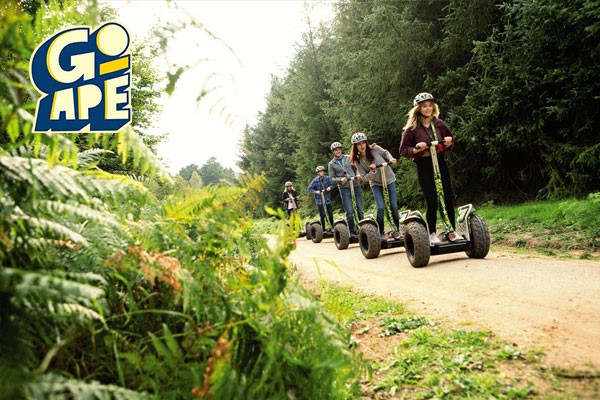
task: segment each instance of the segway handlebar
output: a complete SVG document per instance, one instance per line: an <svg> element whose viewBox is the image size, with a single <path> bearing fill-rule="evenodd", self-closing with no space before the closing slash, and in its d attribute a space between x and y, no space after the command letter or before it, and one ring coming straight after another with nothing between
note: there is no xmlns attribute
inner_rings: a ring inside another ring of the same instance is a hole
<svg viewBox="0 0 600 400"><path fill-rule="evenodd" d="M427 142L427 147L436 146L441 143L443 146L445 143L445 137L441 142L439 141L432 141L428 143ZM417 144L415 147L416 149L420 149L421 147Z"/></svg>

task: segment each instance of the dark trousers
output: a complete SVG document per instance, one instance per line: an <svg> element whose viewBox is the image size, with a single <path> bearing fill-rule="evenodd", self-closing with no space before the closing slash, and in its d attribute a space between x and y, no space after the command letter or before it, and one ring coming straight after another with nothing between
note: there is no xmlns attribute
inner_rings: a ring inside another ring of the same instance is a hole
<svg viewBox="0 0 600 400"><path fill-rule="evenodd" d="M436 232L436 226L438 205L436 188L433 171L433 166L431 161L431 157L416 158L418 181L425 197L427 207L426 218L430 233ZM438 155L438 162L441 175L445 204L446 209L451 226L455 229L455 214L453 198L453 192L451 183L449 170L446 163L444 155Z"/></svg>
<svg viewBox="0 0 600 400"><path fill-rule="evenodd" d="M319 211L321 224L324 230L326 229L325 220L325 213L324 206L321 204L317 204ZM326 205L328 218L329 218L330 223L329 227L333 227L333 221L334 221L331 203L327 204Z"/></svg>

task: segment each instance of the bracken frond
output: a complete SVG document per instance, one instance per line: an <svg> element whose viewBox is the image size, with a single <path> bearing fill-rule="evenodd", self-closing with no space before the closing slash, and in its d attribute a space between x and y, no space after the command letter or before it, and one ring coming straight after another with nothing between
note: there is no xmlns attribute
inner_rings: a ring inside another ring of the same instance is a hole
<svg viewBox="0 0 600 400"><path fill-rule="evenodd" d="M135 190L143 193L147 192L147 190L142 179L137 179L132 176L118 174L114 174L100 170L90 170L84 174L89 178L97 179L98 190L102 190L102 192L112 192L117 191L123 194L130 194L131 190Z"/></svg>
<svg viewBox="0 0 600 400"><path fill-rule="evenodd" d="M59 271L34 272L11 268L2 268L0 272L0 291L10 294L12 304L24 310L36 311L43 310L51 314L61 314L68 310L75 311L74 305L79 306L79 317L93 316L95 320L99 314L93 308L104 302L105 291L89 283L106 285L106 281L99 275L88 273L82 274ZM81 312L83 308L88 309L85 313Z"/></svg>
<svg viewBox="0 0 600 400"><path fill-rule="evenodd" d="M34 156L43 158L50 165L58 165L67 166L77 162L78 149L75 143L64 135L54 132L42 132L38 133L32 133L33 137L34 152Z"/></svg>
<svg viewBox="0 0 600 400"><path fill-rule="evenodd" d="M86 382L79 380L69 379L53 374L46 374L37 377L35 381L28 384L26 388L27 398L34 399L63 399L67 400L102 399L125 400L147 400L155 398L144 392L139 392L127 389L114 385L110 385L102 384L96 381Z"/></svg>
<svg viewBox="0 0 600 400"><path fill-rule="evenodd" d="M63 215L78 218L82 220L90 220L99 222L103 224L112 226L120 229L122 226L120 222L116 220L114 215L106 210L98 210L84 204L68 202L48 201L43 200L35 203L36 212L37 211L43 215Z"/></svg>
<svg viewBox="0 0 600 400"><path fill-rule="evenodd" d="M124 164L126 163L129 154L133 154L133 165L140 168L142 173L147 173L151 175L156 175L166 180L171 181L171 176L166 168L154 154L150 148L146 146L142 139L129 124L119 131L118 138L117 152L121 157Z"/></svg>
<svg viewBox="0 0 600 400"><path fill-rule="evenodd" d="M101 314L91 309L78 304L68 303L58 303L55 308L55 313L62 316L73 316L77 318L81 321L86 320L92 320L105 321Z"/></svg>
<svg viewBox="0 0 600 400"><path fill-rule="evenodd" d="M77 166L79 170L85 169L89 169L97 165L103 156L108 155L115 154L112 151L99 148L93 148L80 152L77 157Z"/></svg>
<svg viewBox="0 0 600 400"><path fill-rule="evenodd" d="M49 194L54 197L67 198L77 198L86 202L90 202L90 198L82 186L77 180L78 172L68 168L59 166L52 167L45 161L40 159L0 156L0 167L3 171L1 179L13 187L22 184L31 185L39 191L39 195L44 195Z"/></svg>
<svg viewBox="0 0 600 400"><path fill-rule="evenodd" d="M34 232L38 232L46 237L59 238L63 238L82 245L87 246L88 242L85 237L67 227L63 224L48 219L37 217L32 217L22 212L19 208L15 208L12 214L8 216L7 221L11 223L15 226L21 226L23 229L23 233L29 233L32 237Z"/></svg>
<svg viewBox="0 0 600 400"><path fill-rule="evenodd" d="M205 212L221 208L228 208L234 210L241 210L246 201L250 191L247 187L243 187L222 185L219 186L210 185L199 188L193 188L164 201L165 217L171 219L182 220L199 218Z"/></svg>

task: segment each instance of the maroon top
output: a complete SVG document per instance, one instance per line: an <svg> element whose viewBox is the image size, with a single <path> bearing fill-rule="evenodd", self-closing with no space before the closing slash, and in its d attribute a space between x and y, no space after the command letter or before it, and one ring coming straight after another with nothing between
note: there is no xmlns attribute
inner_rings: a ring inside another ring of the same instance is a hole
<svg viewBox="0 0 600 400"><path fill-rule="evenodd" d="M429 143L435 139L431 128L425 128L419 121L415 129L408 128L403 132L399 150L399 155L412 159L423 157L424 152L413 154L416 143L422 142ZM453 136L450 130L442 120L438 118L433 118L432 120L433 124L434 122L437 138L441 142L444 137ZM451 150L454 145L454 140L452 145L444 150Z"/></svg>

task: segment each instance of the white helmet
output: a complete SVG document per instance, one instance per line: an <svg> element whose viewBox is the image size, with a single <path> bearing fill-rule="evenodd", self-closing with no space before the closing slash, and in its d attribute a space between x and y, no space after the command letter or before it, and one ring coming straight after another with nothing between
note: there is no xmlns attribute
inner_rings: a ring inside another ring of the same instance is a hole
<svg viewBox="0 0 600 400"><path fill-rule="evenodd" d="M355 144L367 140L367 135L361 132L358 132L354 134L353 135L351 139L352 144Z"/></svg>
<svg viewBox="0 0 600 400"><path fill-rule="evenodd" d="M433 101L435 100L433 96L429 93L425 92L423 92L416 95L414 101L413 100L413 105L416 106L420 103L424 101L429 100Z"/></svg>
<svg viewBox="0 0 600 400"><path fill-rule="evenodd" d="M287 181L286 183L285 181L285 186L288 187L293 186L291 181Z"/></svg>
<svg viewBox="0 0 600 400"><path fill-rule="evenodd" d="M325 167L323 166L317 166L316 169L316 173L319 173L321 171L325 171Z"/></svg>
<svg viewBox="0 0 600 400"><path fill-rule="evenodd" d="M331 152L332 151L337 148L342 148L342 144L339 142L333 142L330 147Z"/></svg>

